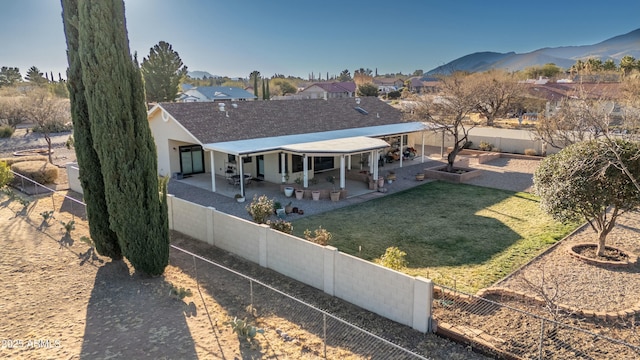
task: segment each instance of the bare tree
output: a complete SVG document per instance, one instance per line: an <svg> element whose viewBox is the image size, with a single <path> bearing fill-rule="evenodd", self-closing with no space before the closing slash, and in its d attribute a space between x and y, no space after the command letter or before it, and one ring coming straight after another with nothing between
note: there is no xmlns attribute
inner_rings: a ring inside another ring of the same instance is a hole
<svg viewBox="0 0 640 360"><path fill-rule="evenodd" d="M439 85L440 91L437 95L414 95L414 107L412 115L417 120L430 122L440 126L453 137L454 145L447 158L447 172L454 172L454 165L455 159L459 152L467 146L469 131L478 124L470 120L469 114L476 111L478 104L478 88L474 86L464 74L458 72L448 76L441 76Z"/></svg>
<svg viewBox="0 0 640 360"><path fill-rule="evenodd" d="M602 91L603 88L593 87L590 92L581 86L570 96L560 100L557 111L551 111L539 120L536 126L534 135L549 145L559 149L578 142L596 139L604 141L618 160L608 164L616 167L630 177L640 193L640 180L635 178L627 168L621 157L621 151L618 140L638 141L640 128L640 79L634 78L625 78L617 92ZM640 153L635 157L640 160Z"/></svg>
<svg viewBox="0 0 640 360"><path fill-rule="evenodd" d="M476 73L469 75L468 82L477 89L473 92L477 98L476 99L477 104L475 110L485 117L487 126L493 126L495 119L505 115L512 107L516 101L522 97L524 90L522 86L513 75L501 70L492 70L482 73Z"/></svg>
<svg viewBox="0 0 640 360"><path fill-rule="evenodd" d="M0 99L0 125L7 125L15 129L17 126L25 121L25 116L22 105L22 99L15 97L4 97Z"/></svg>
<svg viewBox="0 0 640 360"><path fill-rule="evenodd" d="M52 163L52 149L51 134L65 129L65 124L71 122L68 101L51 96L45 89L35 89L27 93L26 98L22 100L24 115L24 120L34 123L34 129L41 133L47 143L49 162Z"/></svg>

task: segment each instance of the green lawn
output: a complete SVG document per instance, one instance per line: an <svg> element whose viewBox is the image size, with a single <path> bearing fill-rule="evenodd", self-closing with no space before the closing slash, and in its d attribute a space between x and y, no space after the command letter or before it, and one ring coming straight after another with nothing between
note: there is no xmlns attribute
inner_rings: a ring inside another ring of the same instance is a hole
<svg viewBox="0 0 640 360"><path fill-rule="evenodd" d="M463 291L472 292L491 285L525 263L576 228L578 224L562 225L540 210L538 199L532 194L499 190L468 185L439 182L430 182L403 192L355 205L293 221L295 235L302 237L305 229L316 229L319 225L334 234L330 245L337 247L340 251L375 262L391 246L396 246L407 253L408 266L402 271L408 274L430 278L439 284L454 286Z"/></svg>

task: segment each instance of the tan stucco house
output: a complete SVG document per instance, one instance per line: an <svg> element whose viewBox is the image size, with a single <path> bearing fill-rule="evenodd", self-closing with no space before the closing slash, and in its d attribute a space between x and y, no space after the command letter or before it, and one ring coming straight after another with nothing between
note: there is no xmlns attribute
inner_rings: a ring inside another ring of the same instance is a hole
<svg viewBox="0 0 640 360"><path fill-rule="evenodd" d="M255 178L277 184L290 183L299 178L306 188L317 172L340 169L339 188L345 188L345 173L355 164L366 159L372 174L377 177L379 157L393 144L403 146L413 145L415 135L429 131L424 123L404 121L402 112L375 97L318 99L283 101L219 102L159 103L148 111L149 124L157 146L159 175L211 174L211 190L216 192L216 176L219 181L232 172L241 179L248 174Z"/></svg>

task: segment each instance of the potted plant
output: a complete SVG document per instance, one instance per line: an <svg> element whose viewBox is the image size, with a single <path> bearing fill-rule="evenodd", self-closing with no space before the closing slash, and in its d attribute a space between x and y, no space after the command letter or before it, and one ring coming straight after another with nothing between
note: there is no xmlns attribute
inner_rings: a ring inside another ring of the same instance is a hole
<svg viewBox="0 0 640 360"><path fill-rule="evenodd" d="M318 201L320 197L320 191L318 190L313 190L311 191L312 195L312 199L315 201Z"/></svg>
<svg viewBox="0 0 640 360"><path fill-rule="evenodd" d="M423 181L425 177L425 174L423 173L417 173L416 176L416 180L419 181Z"/></svg>
<svg viewBox="0 0 640 360"><path fill-rule="evenodd" d="M294 189L292 186L286 186L288 187L284 187L284 193L286 197L291 197L293 195Z"/></svg>
<svg viewBox="0 0 640 360"><path fill-rule="evenodd" d="M333 188L330 193L330 195L331 201L335 202L339 200L340 198L340 191L335 189L335 177L333 176L327 176L326 180L332 184Z"/></svg>
<svg viewBox="0 0 640 360"><path fill-rule="evenodd" d="M241 203L245 201L245 197L241 194L239 193L234 195L235 198L238 203Z"/></svg>
<svg viewBox="0 0 640 360"><path fill-rule="evenodd" d="M304 190L300 189L296 189L295 191L295 195L297 200L302 200L304 196Z"/></svg>
<svg viewBox="0 0 640 360"><path fill-rule="evenodd" d="M387 182L390 184L394 181L396 180L396 175L394 171L389 171L386 177Z"/></svg>
<svg viewBox="0 0 640 360"><path fill-rule="evenodd" d="M275 201L273 204L274 213L280 218L284 218L285 214L285 210L282 205L279 201Z"/></svg>

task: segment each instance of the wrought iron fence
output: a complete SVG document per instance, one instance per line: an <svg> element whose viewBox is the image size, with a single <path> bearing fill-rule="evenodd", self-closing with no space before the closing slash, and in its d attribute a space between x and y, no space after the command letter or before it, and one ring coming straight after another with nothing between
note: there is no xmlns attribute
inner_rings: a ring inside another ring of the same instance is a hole
<svg viewBox="0 0 640 360"><path fill-rule="evenodd" d="M534 313L535 309L540 309L539 304L527 303L527 299L510 299L504 298L499 302L486 298L459 292L452 288L438 285L434 292L434 306L433 313L436 320L437 331L441 334L462 340L469 340L476 346L506 357L532 359L640 359L640 343L634 344L605 335L609 332L624 336L625 330L628 339L640 339L633 324L619 324L612 323L606 324L599 323L594 319L587 320L567 315L559 319L550 319L551 315L543 312ZM515 305L508 305L511 300ZM515 302L523 307L516 307ZM584 327L592 327L586 331Z"/></svg>

